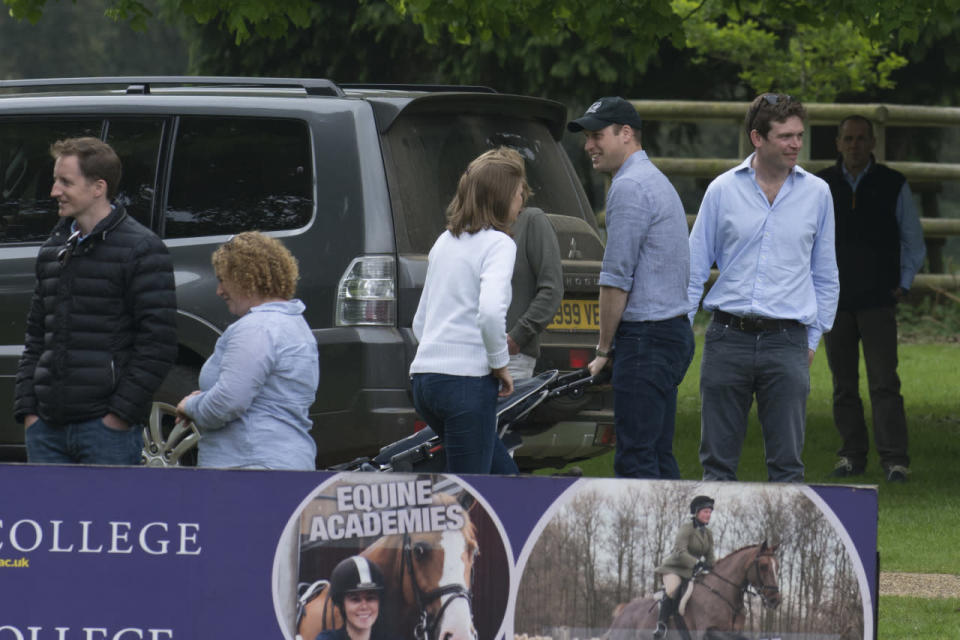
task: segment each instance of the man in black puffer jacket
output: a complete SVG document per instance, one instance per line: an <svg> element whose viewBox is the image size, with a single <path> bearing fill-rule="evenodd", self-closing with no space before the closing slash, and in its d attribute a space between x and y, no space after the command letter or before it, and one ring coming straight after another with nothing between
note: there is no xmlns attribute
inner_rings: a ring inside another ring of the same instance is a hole
<svg viewBox="0 0 960 640"><path fill-rule="evenodd" d="M28 318L26 340L17 375L15 417L25 423L28 461L44 463L139 464L142 445L141 426L148 416L153 396L176 358L176 302L172 264L164 243L152 232L129 216L121 204L110 204L117 191L121 170L120 160L110 146L96 138L77 138L58 141L50 147L55 160L52 196L57 200L61 219L39 251L36 265L37 283Z"/></svg>

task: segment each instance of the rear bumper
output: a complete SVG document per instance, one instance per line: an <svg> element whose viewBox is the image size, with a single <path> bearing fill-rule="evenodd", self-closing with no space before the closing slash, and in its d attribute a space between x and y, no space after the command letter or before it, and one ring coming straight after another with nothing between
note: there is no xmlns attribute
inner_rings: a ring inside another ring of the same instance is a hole
<svg viewBox="0 0 960 640"><path fill-rule="evenodd" d="M523 445L515 451L515 458L519 467L527 470L546 467L561 467L571 462L595 457L606 453L614 447L612 415L609 420L600 422L561 421L544 431L531 436L523 436Z"/></svg>

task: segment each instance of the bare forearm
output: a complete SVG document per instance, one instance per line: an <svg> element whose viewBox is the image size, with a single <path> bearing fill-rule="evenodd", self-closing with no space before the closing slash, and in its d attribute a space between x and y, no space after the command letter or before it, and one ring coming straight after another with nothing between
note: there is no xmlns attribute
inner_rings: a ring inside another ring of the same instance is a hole
<svg viewBox="0 0 960 640"><path fill-rule="evenodd" d="M609 354L612 348L613 341L617 328L620 323L629 293L614 287L601 286L599 296L600 318L600 327L598 343L597 347L599 351ZM595 376L610 363L609 355L603 356L599 354L588 364L589 373Z"/></svg>
<svg viewBox="0 0 960 640"><path fill-rule="evenodd" d="M619 325L627 302L628 292L614 287L601 286L599 294L600 324L598 346L602 351L607 351L611 348L616 331Z"/></svg>

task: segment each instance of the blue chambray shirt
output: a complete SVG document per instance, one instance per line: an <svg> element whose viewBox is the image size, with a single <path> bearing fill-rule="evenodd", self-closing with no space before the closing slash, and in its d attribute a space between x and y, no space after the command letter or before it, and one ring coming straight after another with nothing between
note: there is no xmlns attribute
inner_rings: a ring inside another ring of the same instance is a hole
<svg viewBox="0 0 960 640"><path fill-rule="evenodd" d="M735 315L797 320L807 326L808 347L815 351L822 334L832 329L838 301L839 285L834 240L834 214L831 193L826 182L798 166L794 167L771 205L757 182L751 154L741 164L717 177L708 187L689 238L691 262L688 309L692 320L714 262L719 270L719 277L703 300L703 308L710 311L718 309Z"/></svg>
<svg viewBox="0 0 960 640"><path fill-rule="evenodd" d="M319 381L319 367L317 342L302 315L305 306L298 298L284 302L270 302L255 307L231 324L217 341L214 352L202 367L199 378L201 393L188 399L185 409L201 430L198 464L205 467L261 466L273 469L314 469L316 453L308 411L314 400Z"/></svg>
<svg viewBox="0 0 960 640"><path fill-rule="evenodd" d="M599 281L599 285L615 287L629 293L621 321L658 321L676 317L688 312L687 287L689 280L688 228L682 203L674 187L649 159L645 151L637 151L630 155L614 176L607 196L606 209L607 240Z"/></svg>

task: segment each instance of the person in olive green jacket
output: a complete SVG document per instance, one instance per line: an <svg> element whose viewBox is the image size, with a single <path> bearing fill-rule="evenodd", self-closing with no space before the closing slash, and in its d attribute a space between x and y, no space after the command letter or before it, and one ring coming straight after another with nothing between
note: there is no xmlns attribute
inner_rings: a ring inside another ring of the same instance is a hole
<svg viewBox="0 0 960 640"><path fill-rule="evenodd" d="M677 535L673 551L655 571L663 577L664 593L660 606L657 628L652 637L657 640L665 637L669 617L675 613L681 596L681 585L701 570L711 570L715 562L714 547L712 532L707 529L714 506L714 499L702 495L694 498L690 505L691 520L681 525Z"/></svg>
<svg viewBox="0 0 960 640"><path fill-rule="evenodd" d="M564 291L562 262L556 233L546 213L536 207L528 207L523 209L511 228L517 248L515 264L511 282L512 296L506 317L508 350L510 355L508 369L515 382L533 377L536 362L540 355L540 335L553 319L562 301Z"/></svg>

